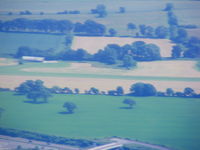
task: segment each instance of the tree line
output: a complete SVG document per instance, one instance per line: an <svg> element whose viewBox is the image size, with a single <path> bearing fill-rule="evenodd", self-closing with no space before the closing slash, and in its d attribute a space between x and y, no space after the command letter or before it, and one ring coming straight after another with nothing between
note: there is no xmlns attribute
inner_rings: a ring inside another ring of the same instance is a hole
<svg viewBox="0 0 200 150"><path fill-rule="evenodd" d="M174 10L174 7L172 3L168 3L167 5L166 3L166 7L164 10L167 14L169 27L170 35L170 40L172 40L177 45L173 46L172 52L171 54L172 58L179 58L183 57L188 58L199 58L200 56L200 39L196 37L189 37L186 29L184 28L192 27L196 27L193 25L180 25L177 17L173 10Z"/></svg>
<svg viewBox="0 0 200 150"><path fill-rule="evenodd" d="M17 18L17 19L6 21L1 21L0 19L0 31L9 32L13 31L22 32L32 32L53 33L58 33L65 34L70 32L74 32L74 33L79 35L96 36L105 36L107 31L106 26L100 23L96 22L92 20L87 20L82 23L79 22L73 23L69 20L60 20L50 19L32 20L24 18ZM140 33L141 37L152 38L167 38L169 34L169 29L163 26L159 26L154 29L154 28L148 25L141 24L138 28L139 28ZM128 23L127 25L127 29L134 34L134 32L137 28L137 26L136 25L132 23ZM117 35L117 31L115 29L111 28L108 31L110 36L115 36ZM139 37L139 33L136 33L136 36Z"/></svg>
<svg viewBox="0 0 200 150"><path fill-rule="evenodd" d="M183 91L184 92L176 92L171 88L167 88L165 92L161 92L156 89L154 85L147 83L138 82L131 85L130 89L130 93L126 94L124 93L124 89L120 86L118 86L115 90L101 91L95 87L91 87L89 90L85 90L84 94L93 95L104 95L121 96L125 95L134 96L165 96L184 97L200 97L200 93L198 94L191 88L190 87L186 87ZM19 85L15 90L16 94L23 95L24 95L29 99L31 99L33 103L42 102L46 103L48 99L48 98L52 96L52 94L81 94L79 89L75 87L75 91L67 87L63 88L61 88L57 86L51 87L53 88L48 88L44 86L43 81L39 80L34 81L32 80L27 80Z"/></svg>
<svg viewBox="0 0 200 150"><path fill-rule="evenodd" d="M117 60L123 60L125 66L127 57L128 56L132 57L133 60L140 61L146 61L161 60L160 49L157 45L153 44L146 44L145 42L141 41L136 41L131 44L127 44L123 46L120 46L116 44L108 44L103 50L99 50L95 55L94 53L94 60L95 60L109 64L115 64Z"/></svg>
<svg viewBox="0 0 200 150"><path fill-rule="evenodd" d="M161 26L159 26L155 28L151 26L143 24L139 25L138 27L133 23L128 23L127 25L127 29L132 32L133 36L135 33L136 37L155 38L168 38L177 44L173 47L171 54L171 57L175 59L178 58L184 57L185 58L199 58L200 56L200 39L196 37L189 37L189 36L186 29L197 28L197 27L198 26L189 24L190 25L180 25L178 19L178 18L174 12L174 7L173 3L167 3L166 6L163 11L166 11L167 17L167 19L169 27ZM136 32L137 27L139 30L139 32Z"/></svg>
<svg viewBox="0 0 200 150"><path fill-rule="evenodd" d="M131 22L127 24L127 30L131 33L133 37L136 36L136 37L151 38L159 38L164 39L169 37L169 32L170 34L169 28L166 27L162 25L157 27L153 27L149 25L141 24L137 26L133 23Z"/></svg>
<svg viewBox="0 0 200 150"><path fill-rule="evenodd" d="M19 18L17 19L6 21L0 21L0 31L8 32L8 31L27 32L33 32L52 33L59 33L66 34L72 32L74 32L78 34L81 34L93 36L101 36L105 35L106 31L106 27L102 24L96 22L92 20L87 20L83 23L72 23L71 21L67 20L60 20L50 19L32 20L23 18Z"/></svg>
<svg viewBox="0 0 200 150"><path fill-rule="evenodd" d="M120 67L131 68L131 67L135 67L137 65L137 61L146 61L161 60L160 49L157 45L153 44L146 44L145 42L141 41L136 41L131 44L127 44L123 46L119 46L118 44L108 44L104 49L100 50L94 54L89 54L86 50L82 49L72 50L73 49L68 49L64 51L57 53L54 49L42 50L31 48L25 46L19 47L15 56L16 58L20 58L23 56L28 56L45 57L46 60L54 60L75 61L96 61L104 63L110 65L115 64L119 64ZM69 46L72 42L71 38L73 37L67 37L66 40L68 44Z"/></svg>

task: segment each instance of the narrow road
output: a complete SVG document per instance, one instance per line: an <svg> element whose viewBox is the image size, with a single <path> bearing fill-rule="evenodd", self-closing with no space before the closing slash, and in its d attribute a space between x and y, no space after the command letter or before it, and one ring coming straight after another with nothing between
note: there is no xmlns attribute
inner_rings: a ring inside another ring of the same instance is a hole
<svg viewBox="0 0 200 150"><path fill-rule="evenodd" d="M109 143L111 144L107 144L100 146L98 146L93 148L87 149L90 150L107 150L115 148L122 147L123 145L124 144L116 143Z"/></svg>
<svg viewBox="0 0 200 150"><path fill-rule="evenodd" d="M120 144L124 144L122 145L127 144L135 144L147 147L152 148L159 150L172 150L172 149L162 146L151 144L138 141L132 140L123 139L119 138L111 138L110 140L113 142L119 143Z"/></svg>

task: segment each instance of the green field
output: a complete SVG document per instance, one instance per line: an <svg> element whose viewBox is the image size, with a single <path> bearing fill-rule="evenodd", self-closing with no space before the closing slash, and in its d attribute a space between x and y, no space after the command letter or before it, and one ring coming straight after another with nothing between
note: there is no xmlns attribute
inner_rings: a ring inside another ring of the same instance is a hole
<svg viewBox="0 0 200 150"><path fill-rule="evenodd" d="M46 50L52 48L57 50L55 51L59 51L64 50L64 36L60 35L41 34L22 33L6 33L0 32L0 46L1 44L0 53L0 57L7 57L10 55L16 54L17 50L20 46L27 46L31 48L34 48L42 50Z"/></svg>
<svg viewBox="0 0 200 150"><path fill-rule="evenodd" d="M56 95L50 99L48 104L38 104L24 103L27 99L23 96L14 96L12 92L1 92L0 95L1 100L0 105L6 111L2 114L0 126L3 127L25 130L53 135L75 138L83 138L90 139L117 136L135 139L146 142L163 145L179 150L198 150L200 146L199 142L200 138L200 132L199 128L200 124L200 99L185 98L171 98L149 97L131 97L138 103L133 110L120 108L125 106L122 102L125 97L98 96L80 95ZM65 101L73 101L78 107L75 114L69 115L58 114L66 110L62 106Z"/></svg>

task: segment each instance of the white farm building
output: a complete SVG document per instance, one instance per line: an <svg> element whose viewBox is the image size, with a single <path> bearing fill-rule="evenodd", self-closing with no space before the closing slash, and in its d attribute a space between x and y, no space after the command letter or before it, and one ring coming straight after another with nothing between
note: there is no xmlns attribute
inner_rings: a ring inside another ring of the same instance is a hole
<svg viewBox="0 0 200 150"><path fill-rule="evenodd" d="M26 56L22 56L22 60L29 61L40 62L42 62L46 59L43 57L38 57Z"/></svg>

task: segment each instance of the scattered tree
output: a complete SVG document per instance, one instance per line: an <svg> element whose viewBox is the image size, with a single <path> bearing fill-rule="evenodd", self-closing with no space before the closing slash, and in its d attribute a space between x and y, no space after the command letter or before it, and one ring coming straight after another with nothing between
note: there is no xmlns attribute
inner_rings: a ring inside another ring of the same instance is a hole
<svg viewBox="0 0 200 150"><path fill-rule="evenodd" d="M38 99L43 99L43 103L44 101L45 103L49 100L47 99L52 96L49 89L47 88L43 85L43 81L39 80L34 81L32 80L27 80L27 81L21 84L19 84L21 85L14 90L19 94L26 95L27 98L33 100L33 103L38 103Z"/></svg>
<svg viewBox="0 0 200 150"><path fill-rule="evenodd" d="M175 8L174 7L173 3L167 3L165 8L164 11L171 11Z"/></svg>
<svg viewBox="0 0 200 150"><path fill-rule="evenodd" d="M98 14L98 17L101 18L108 16L107 15L106 6L102 4L100 4L96 6L96 9L92 9L91 12L93 14Z"/></svg>
<svg viewBox="0 0 200 150"><path fill-rule="evenodd" d="M134 100L130 99L124 99L123 103L129 105L129 109L132 109L135 104L136 106L136 102Z"/></svg>
<svg viewBox="0 0 200 150"><path fill-rule="evenodd" d="M125 7L119 7L119 13L125 13L126 11Z"/></svg>
<svg viewBox="0 0 200 150"><path fill-rule="evenodd" d="M63 105L64 108L66 108L68 113L70 114L74 113L74 111L77 107L74 103L70 102L65 102Z"/></svg>

